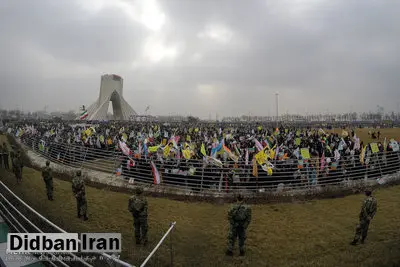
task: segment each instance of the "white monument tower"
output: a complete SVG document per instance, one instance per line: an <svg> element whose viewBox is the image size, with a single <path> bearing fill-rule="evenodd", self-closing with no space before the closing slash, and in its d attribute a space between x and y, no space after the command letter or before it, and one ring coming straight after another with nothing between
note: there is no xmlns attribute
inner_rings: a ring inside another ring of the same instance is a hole
<svg viewBox="0 0 400 267"><path fill-rule="evenodd" d="M109 106L110 101L112 102L113 110L113 119L118 120L129 120L132 115L138 115L129 104L125 100L123 97L123 80L120 76L113 74L109 75L105 75L101 76L101 81L99 98L96 102L89 106L87 110L88 115L85 120L107 120L107 114Z"/></svg>

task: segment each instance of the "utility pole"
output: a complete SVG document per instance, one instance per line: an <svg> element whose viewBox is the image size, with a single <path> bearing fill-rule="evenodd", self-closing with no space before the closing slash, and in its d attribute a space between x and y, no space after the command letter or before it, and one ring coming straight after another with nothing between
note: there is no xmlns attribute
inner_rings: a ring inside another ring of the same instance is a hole
<svg viewBox="0 0 400 267"><path fill-rule="evenodd" d="M276 99L276 119L278 125L279 110L279 93L277 92L275 93Z"/></svg>

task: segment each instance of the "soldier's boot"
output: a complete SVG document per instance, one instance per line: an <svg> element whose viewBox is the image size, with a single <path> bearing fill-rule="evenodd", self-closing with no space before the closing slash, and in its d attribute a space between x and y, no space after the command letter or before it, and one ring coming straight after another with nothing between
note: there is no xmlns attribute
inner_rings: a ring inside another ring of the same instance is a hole
<svg viewBox="0 0 400 267"><path fill-rule="evenodd" d="M365 239L366 239L364 236L361 240L361 244L364 244L365 243Z"/></svg>
<svg viewBox="0 0 400 267"><path fill-rule="evenodd" d="M244 249L240 249L240 256L244 256L245 254L245 253Z"/></svg>
<svg viewBox="0 0 400 267"><path fill-rule="evenodd" d="M88 219L87 215L85 214L86 215L82 216L82 220L85 221L89 220Z"/></svg>
<svg viewBox="0 0 400 267"><path fill-rule="evenodd" d="M357 245L357 240L354 240L349 244L354 246Z"/></svg>
<svg viewBox="0 0 400 267"><path fill-rule="evenodd" d="M136 238L136 245L140 245L141 243L140 238Z"/></svg>
<svg viewBox="0 0 400 267"><path fill-rule="evenodd" d="M225 255L228 256L233 256L233 252L230 250L226 250Z"/></svg>

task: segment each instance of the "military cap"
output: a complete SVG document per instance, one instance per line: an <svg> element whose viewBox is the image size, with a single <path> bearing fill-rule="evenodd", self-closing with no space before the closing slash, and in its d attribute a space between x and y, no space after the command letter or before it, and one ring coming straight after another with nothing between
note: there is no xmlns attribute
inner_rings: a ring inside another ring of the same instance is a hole
<svg viewBox="0 0 400 267"><path fill-rule="evenodd" d="M50 161L48 159L46 162L46 166L49 166L50 165Z"/></svg>
<svg viewBox="0 0 400 267"><path fill-rule="evenodd" d="M243 201L243 195L242 194L238 194L236 197L237 200L239 201Z"/></svg>
<svg viewBox="0 0 400 267"><path fill-rule="evenodd" d="M81 176L82 173L81 170L77 170L79 171L76 171L76 176Z"/></svg>
<svg viewBox="0 0 400 267"><path fill-rule="evenodd" d="M139 186L135 188L135 193L138 194L142 194L143 192L143 188Z"/></svg>
<svg viewBox="0 0 400 267"><path fill-rule="evenodd" d="M368 188L367 187L364 191L367 196L368 196L372 194L372 189Z"/></svg>

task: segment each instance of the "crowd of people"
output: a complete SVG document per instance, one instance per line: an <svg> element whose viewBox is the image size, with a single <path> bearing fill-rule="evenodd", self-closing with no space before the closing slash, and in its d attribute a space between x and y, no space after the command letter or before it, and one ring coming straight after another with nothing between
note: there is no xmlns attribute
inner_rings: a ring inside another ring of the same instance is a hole
<svg viewBox="0 0 400 267"><path fill-rule="evenodd" d="M262 188L275 188L282 184L287 187L324 185L348 180L365 178L366 174L370 178L377 178L381 175L399 171L399 146L397 140L388 138L383 142L364 143L355 133L356 127L336 133L317 127L285 126L274 127L253 123L235 124L189 123L171 124L115 122L87 124L44 122L8 122L5 127L9 133L14 135L30 146L57 159L61 158L65 161L92 161L99 157L112 158L117 154L121 163L120 170L125 178L134 178L151 183L179 184L183 182L194 188L217 188L229 191L238 186L257 189ZM372 138L380 137L380 131L369 133ZM158 181L154 177L154 166L161 177Z"/></svg>

